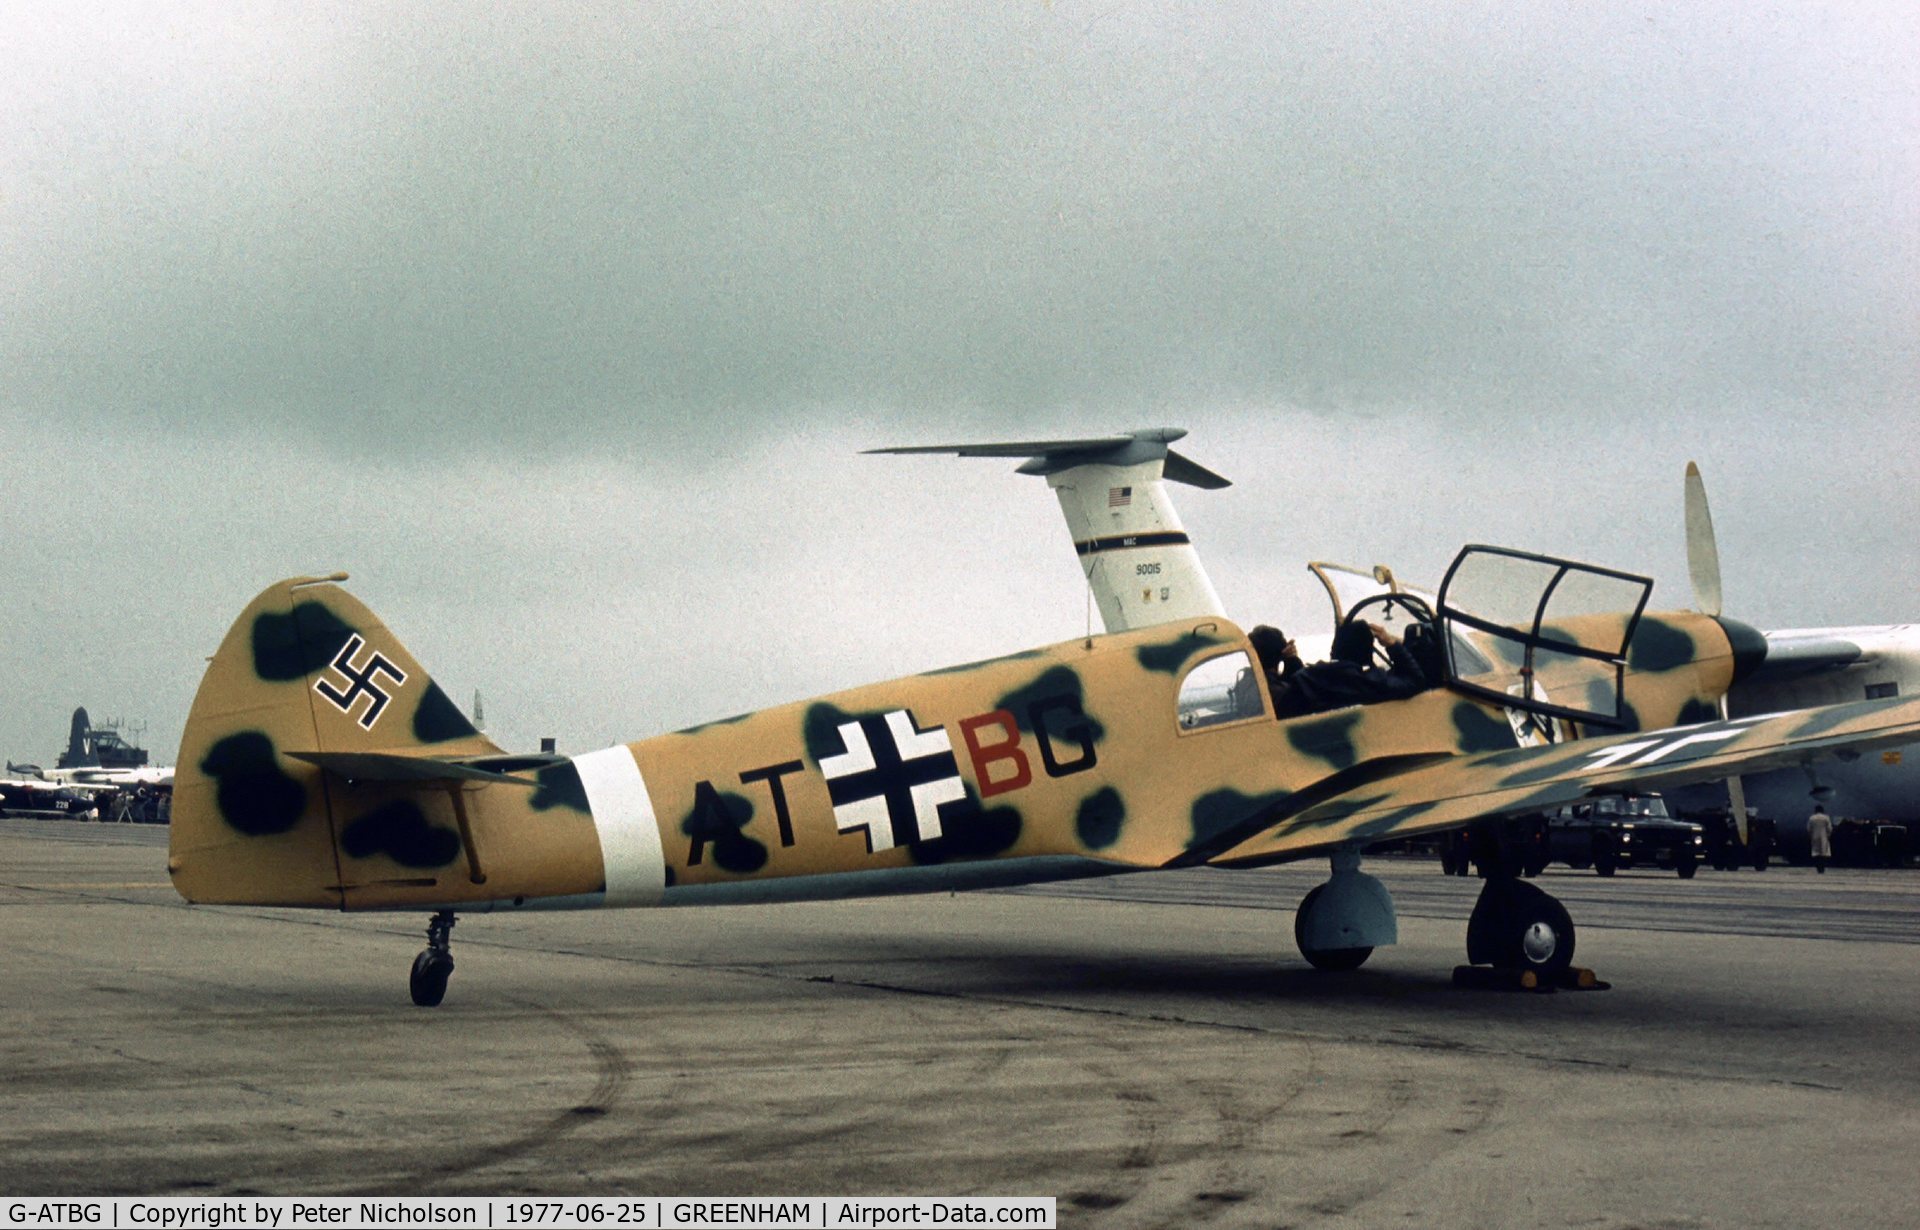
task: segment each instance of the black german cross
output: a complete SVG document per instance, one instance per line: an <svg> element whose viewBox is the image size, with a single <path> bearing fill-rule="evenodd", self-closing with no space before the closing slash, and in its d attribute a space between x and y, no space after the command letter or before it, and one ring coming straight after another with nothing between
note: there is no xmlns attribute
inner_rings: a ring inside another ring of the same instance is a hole
<svg viewBox="0 0 1920 1230"><path fill-rule="evenodd" d="M956 761L941 726L922 731L907 711L894 711L900 730L890 729L888 715L866 715L841 727L848 754L820 762L841 831L850 831L850 823L866 826L870 852L941 836L938 804L964 798ZM889 832L878 835L853 806L876 798L884 801ZM908 743L921 745L908 750L901 747L895 733L904 734Z"/></svg>
<svg viewBox="0 0 1920 1230"><path fill-rule="evenodd" d="M324 676L315 683L315 690L348 715L360 696L370 697L370 704L357 720L362 729L371 730L392 697L379 686L378 676L384 674L396 688L406 683L406 673L378 652L374 652L364 666L356 668L352 663L366 643L359 634L351 634L331 663L331 667L352 685L343 691Z"/></svg>

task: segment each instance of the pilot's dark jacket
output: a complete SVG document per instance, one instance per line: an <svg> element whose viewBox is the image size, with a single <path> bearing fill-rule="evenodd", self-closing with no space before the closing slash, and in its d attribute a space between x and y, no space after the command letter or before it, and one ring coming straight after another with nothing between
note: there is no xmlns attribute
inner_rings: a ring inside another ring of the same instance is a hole
<svg viewBox="0 0 1920 1230"><path fill-rule="evenodd" d="M1410 697L1428 686L1419 664L1403 644L1385 647L1393 668L1389 670L1341 658L1309 664L1296 672L1275 694L1276 718L1286 718L1353 705Z"/></svg>

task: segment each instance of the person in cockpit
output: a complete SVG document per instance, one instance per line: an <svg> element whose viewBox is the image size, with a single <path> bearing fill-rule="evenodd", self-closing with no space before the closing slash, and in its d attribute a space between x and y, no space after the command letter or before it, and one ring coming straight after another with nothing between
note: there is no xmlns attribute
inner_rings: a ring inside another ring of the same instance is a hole
<svg viewBox="0 0 1920 1230"><path fill-rule="evenodd" d="M1429 686L1420 665L1398 637L1377 623L1346 623L1336 631L1329 660L1300 667L1275 695L1276 718L1287 718L1354 705L1410 697ZM1392 665L1382 668L1373 661L1376 641Z"/></svg>
<svg viewBox="0 0 1920 1230"><path fill-rule="evenodd" d="M1250 631L1248 637L1263 673L1266 677L1270 692L1277 697L1303 665L1295 643L1276 627L1261 624Z"/></svg>

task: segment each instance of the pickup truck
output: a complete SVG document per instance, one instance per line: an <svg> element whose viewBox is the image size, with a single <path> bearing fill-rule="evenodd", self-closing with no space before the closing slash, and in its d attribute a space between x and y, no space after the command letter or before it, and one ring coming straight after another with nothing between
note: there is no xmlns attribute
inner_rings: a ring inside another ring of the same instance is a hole
<svg viewBox="0 0 1920 1230"><path fill-rule="evenodd" d="M1656 867L1674 870L1681 878L1692 879L1705 852L1705 831L1700 824L1672 818L1660 794L1604 795L1554 811L1547 816L1547 854L1550 859L1582 870L1590 866L1601 876L1612 876L1619 868Z"/></svg>

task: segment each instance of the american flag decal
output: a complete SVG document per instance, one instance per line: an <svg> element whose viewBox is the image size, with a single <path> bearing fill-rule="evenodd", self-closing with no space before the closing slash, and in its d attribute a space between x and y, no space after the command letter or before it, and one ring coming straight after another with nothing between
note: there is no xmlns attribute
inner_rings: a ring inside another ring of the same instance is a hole
<svg viewBox="0 0 1920 1230"><path fill-rule="evenodd" d="M1132 492L1130 487L1115 487L1109 489L1108 506L1111 509L1130 505Z"/></svg>

